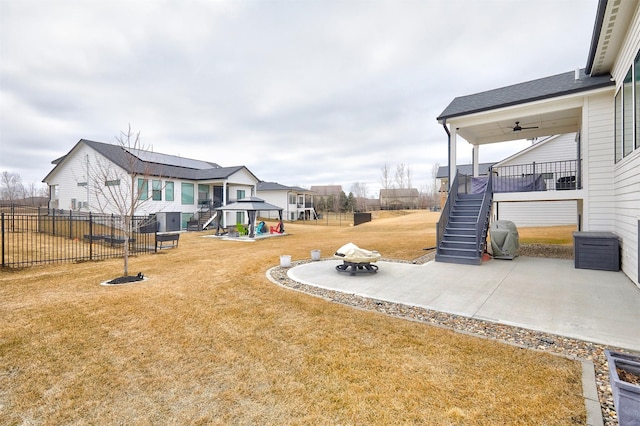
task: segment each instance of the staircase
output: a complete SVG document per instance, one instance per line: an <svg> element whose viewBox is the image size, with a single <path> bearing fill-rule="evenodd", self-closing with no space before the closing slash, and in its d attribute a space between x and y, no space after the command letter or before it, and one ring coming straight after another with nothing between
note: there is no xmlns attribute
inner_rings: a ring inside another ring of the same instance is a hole
<svg viewBox="0 0 640 426"><path fill-rule="evenodd" d="M458 185L456 176L452 185L452 189L438 224L438 241L435 261L462 264L481 265L483 252L486 246L492 195L491 186L491 179L488 179L486 192L475 194L462 194L457 191Z"/></svg>

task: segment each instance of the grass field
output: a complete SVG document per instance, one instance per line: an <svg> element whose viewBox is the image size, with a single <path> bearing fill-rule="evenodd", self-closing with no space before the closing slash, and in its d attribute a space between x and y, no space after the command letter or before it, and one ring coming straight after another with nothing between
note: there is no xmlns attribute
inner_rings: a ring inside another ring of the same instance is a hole
<svg viewBox="0 0 640 426"><path fill-rule="evenodd" d="M584 423L586 418L581 387L581 366L577 362L443 329L344 306L274 285L264 276L267 269L278 264L280 254L290 254L294 260L309 258L311 249L320 249L325 258L346 242L380 251L385 258L412 260L424 254L423 248L435 245L434 213L417 212L401 215L379 215L370 223L354 227L337 227L308 224L285 224L288 235L247 243L202 237L210 232L182 234L178 248L132 258L130 272L143 272L149 279L141 284L105 287L98 284L121 274L122 260L36 267L0 273L0 424L419 424L442 425L565 424ZM564 242L564 229L555 229L553 239Z"/></svg>

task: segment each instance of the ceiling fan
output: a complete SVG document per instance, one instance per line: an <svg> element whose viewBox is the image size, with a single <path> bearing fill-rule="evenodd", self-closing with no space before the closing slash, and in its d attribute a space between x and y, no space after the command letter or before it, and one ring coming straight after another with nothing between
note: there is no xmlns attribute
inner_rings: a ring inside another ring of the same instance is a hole
<svg viewBox="0 0 640 426"><path fill-rule="evenodd" d="M514 128L513 126L513 131L516 132L523 130L530 129L537 129L538 127L539 126L528 127L524 127L520 126L519 121L516 121L515 124Z"/></svg>

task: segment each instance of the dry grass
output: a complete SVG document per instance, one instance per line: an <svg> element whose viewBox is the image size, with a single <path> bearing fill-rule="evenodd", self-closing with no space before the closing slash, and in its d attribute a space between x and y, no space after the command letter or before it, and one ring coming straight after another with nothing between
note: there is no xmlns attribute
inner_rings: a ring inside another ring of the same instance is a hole
<svg viewBox="0 0 640 426"><path fill-rule="evenodd" d="M308 258L311 249L320 249L325 257L347 241L378 250L386 257L411 260L423 255L423 247L434 245L435 229L431 213L417 212L402 216L382 218L354 228L286 224L288 235L245 244L202 237L203 233L182 234L179 248L133 258L131 272L143 271L150 279L142 284L106 287L97 284L119 274L121 260L40 267L0 273L0 424L438 424L567 424L586 421L578 362L344 306L275 286L266 279L265 270L278 264L280 254L291 254L294 260Z"/></svg>

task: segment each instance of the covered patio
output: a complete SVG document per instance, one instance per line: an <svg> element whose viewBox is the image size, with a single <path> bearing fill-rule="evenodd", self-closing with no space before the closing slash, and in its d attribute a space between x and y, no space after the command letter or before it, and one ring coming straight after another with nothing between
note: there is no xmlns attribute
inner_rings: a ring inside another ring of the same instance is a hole
<svg viewBox="0 0 640 426"><path fill-rule="evenodd" d="M516 169L496 170L494 174L494 201L584 200L584 184L588 179L582 163L585 149L581 139L585 126L589 126L589 117L585 108L585 91L592 95L599 90L609 90L613 83L608 76L593 77L585 74L584 69L566 73L466 96L456 97L437 118L447 134L449 155L449 182L453 182L457 174L458 140L463 139L471 145L472 157L472 176L479 177L479 156L482 145L577 132L575 161L558 164L552 163L528 164ZM548 176L552 176L553 185L543 182ZM529 184L513 183L517 177Z"/></svg>

